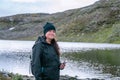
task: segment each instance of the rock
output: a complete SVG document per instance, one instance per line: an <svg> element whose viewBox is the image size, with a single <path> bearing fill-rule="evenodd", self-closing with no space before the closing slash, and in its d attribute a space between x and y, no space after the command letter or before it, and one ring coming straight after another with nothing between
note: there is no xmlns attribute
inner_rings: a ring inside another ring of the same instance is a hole
<svg viewBox="0 0 120 80"><path fill-rule="evenodd" d="M5 80L11 80L11 75L10 77L9 73L3 72L0 71L0 80L4 79Z"/></svg>
<svg viewBox="0 0 120 80"><path fill-rule="evenodd" d="M60 78L60 80L105 80L103 79L99 79L95 78L89 79L91 78L81 79L77 79L77 77L73 77L66 75L61 75ZM23 80L34 80L36 79L32 76L23 76Z"/></svg>
<svg viewBox="0 0 120 80"><path fill-rule="evenodd" d="M60 78L60 80L105 80L103 79L99 79L95 78L89 79L91 78L81 79L77 79L77 76L73 77L66 75L61 75ZM1 80L1 77L4 77L2 79L4 78L4 80L11 80L12 78L10 75L10 73L2 72L0 72L0 75L1 75L3 76L0 76L0 77L0 80ZM35 80L34 76L21 75L20 79L21 78L23 80ZM17 74L15 75L14 73L13 76L20 76Z"/></svg>

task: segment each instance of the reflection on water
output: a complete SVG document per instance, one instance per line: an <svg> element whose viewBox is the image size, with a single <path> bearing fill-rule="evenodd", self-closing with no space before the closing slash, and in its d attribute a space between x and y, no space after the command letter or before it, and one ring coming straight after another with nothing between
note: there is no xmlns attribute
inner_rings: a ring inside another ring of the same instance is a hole
<svg viewBox="0 0 120 80"><path fill-rule="evenodd" d="M90 64L90 63L82 61L79 61L79 63L75 61L69 60L66 59L66 67L65 69L61 71L61 75L65 75L74 76L72 77L79 76L77 77L81 79L90 78L95 78L104 79L108 78L107 79L111 78L111 74L103 74L102 71L100 71L94 68L93 65ZM29 62L30 60L28 55L20 55L24 53L14 53L14 55L0 55L0 65L3 65L1 66L0 67L0 69L3 69L7 71L21 74L26 75L31 75L29 72ZM61 58L61 62L63 62L65 59L66 58ZM29 53L25 53L23 54L27 54Z"/></svg>
<svg viewBox="0 0 120 80"><path fill-rule="evenodd" d="M95 67L91 64L87 62L81 61L77 62L73 60L67 60L67 64L65 69L63 70L65 71L61 71L61 74L65 75L76 76L81 79L91 78L92 80L92 78L103 79L111 79L111 76L113 75L109 74L105 74L101 72L103 71L95 69Z"/></svg>
<svg viewBox="0 0 120 80"><path fill-rule="evenodd" d="M69 51L69 54L64 54L63 56L68 59L75 61L79 64L82 62L87 62L90 64L86 65L90 67L88 68L92 67L95 71L93 72L102 72L99 74L104 74L104 75L108 74L109 77L116 78L118 77L120 80L120 61L119 63L120 59L120 49L112 49L114 50L110 49L112 50L93 50L89 51L77 52L72 52L70 53Z"/></svg>
<svg viewBox="0 0 120 80"><path fill-rule="evenodd" d="M10 55L10 52L9 55L6 53L7 54L6 56L3 52L0 56L0 66L1 64L0 68L2 71L2 69L7 71L16 73L25 74L25 75L28 74L26 75L30 74L28 72L29 68L28 70L29 61L29 57L26 55L21 55L21 53L17 53L13 52L14 54L15 55ZM29 53L25 53L23 54L27 54Z"/></svg>
<svg viewBox="0 0 120 80"><path fill-rule="evenodd" d="M109 55L108 59L104 59L104 60L102 59L105 58L103 54L103 57L99 55L95 55L94 57L87 54L89 56L87 60L82 59L83 58L86 59L85 58L82 54L82 58L81 58L81 54L80 56L76 55L82 60L75 61L77 60L73 60L75 59L70 60L66 58L62 57L61 60L62 61L66 60L67 62L66 67L65 69L61 71L61 75L66 75L75 76L79 76L77 77L82 79L87 78L93 78L106 79L117 78L112 74L116 74L117 77L120 77L119 73L120 71L120 68L116 68L115 66L112 67L104 66L104 64L100 64L99 62L93 62L92 63L92 59L95 59L96 61L96 58L100 60L98 61L107 61L108 60L108 62L112 61L112 63L116 63L115 62L119 63L118 60L120 61L119 59L116 61L113 61L114 60L113 58L116 58L116 56L112 54L113 55ZM33 41L9 41L0 40L0 70L2 70L2 69L7 71L21 74L28 75L32 75L30 74L29 73L29 64L30 60L29 56L31 52L31 48L34 43ZM65 42L67 43L61 42L59 42L60 47L62 52L68 52L78 50L86 50L100 48L98 49L109 48L120 48L120 45L112 44L105 44L87 43L71 43ZM116 70L119 71L119 72L116 72ZM91 61L86 61L89 60L91 60ZM76 46L73 46L74 45Z"/></svg>

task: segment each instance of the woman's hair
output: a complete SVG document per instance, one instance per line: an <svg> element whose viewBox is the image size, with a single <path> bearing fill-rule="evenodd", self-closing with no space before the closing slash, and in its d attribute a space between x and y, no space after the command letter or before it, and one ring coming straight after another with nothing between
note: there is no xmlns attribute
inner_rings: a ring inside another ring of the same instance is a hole
<svg viewBox="0 0 120 80"><path fill-rule="evenodd" d="M56 40L54 39L52 39L51 43L52 43L56 51L58 56L60 56L60 49Z"/></svg>
<svg viewBox="0 0 120 80"><path fill-rule="evenodd" d="M60 49L58 44L56 40L57 39L52 39L51 44L53 45L58 56L60 56ZM46 36L42 36L45 38L46 40Z"/></svg>

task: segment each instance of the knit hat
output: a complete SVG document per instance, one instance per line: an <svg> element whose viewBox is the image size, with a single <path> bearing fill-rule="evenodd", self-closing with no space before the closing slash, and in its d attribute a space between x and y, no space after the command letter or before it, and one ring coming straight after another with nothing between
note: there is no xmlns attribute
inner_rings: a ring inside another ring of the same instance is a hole
<svg viewBox="0 0 120 80"><path fill-rule="evenodd" d="M48 22L44 25L46 26L43 26L44 31L44 35L50 30L55 30L56 32L55 26L51 23Z"/></svg>

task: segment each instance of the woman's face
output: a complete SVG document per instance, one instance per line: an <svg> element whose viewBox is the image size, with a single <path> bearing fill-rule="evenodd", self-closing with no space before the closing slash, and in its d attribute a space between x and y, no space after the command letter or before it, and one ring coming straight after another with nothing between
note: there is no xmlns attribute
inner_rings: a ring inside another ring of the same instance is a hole
<svg viewBox="0 0 120 80"><path fill-rule="evenodd" d="M56 35L55 30L49 30L45 35L47 39L52 39L50 40L55 39Z"/></svg>

